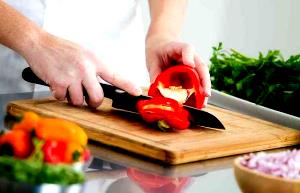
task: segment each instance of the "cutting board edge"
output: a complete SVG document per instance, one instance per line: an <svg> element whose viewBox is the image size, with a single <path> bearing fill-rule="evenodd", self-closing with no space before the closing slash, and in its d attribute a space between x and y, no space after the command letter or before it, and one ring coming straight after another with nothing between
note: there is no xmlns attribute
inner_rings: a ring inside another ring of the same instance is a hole
<svg viewBox="0 0 300 193"><path fill-rule="evenodd" d="M270 144L268 143L260 145L257 145L254 149L252 146L241 148L237 151L231 151L225 150L220 156L220 152L213 153L203 154L203 152L198 153L200 152L191 151L192 154L197 154L199 155L191 156L193 155L188 155L189 152L185 152L186 158L188 158L189 159L181 158L180 159L180 155L174 157L169 159L170 161L169 163L172 165L176 165L180 164L189 163L197 161L201 161L206 160L223 157L232 156L241 154L245 154L253 152L257 152L261 151L274 149L288 147L298 145L300 144L300 139L295 138L293 141L289 141L285 142L274 141L274 143L270 142Z"/></svg>

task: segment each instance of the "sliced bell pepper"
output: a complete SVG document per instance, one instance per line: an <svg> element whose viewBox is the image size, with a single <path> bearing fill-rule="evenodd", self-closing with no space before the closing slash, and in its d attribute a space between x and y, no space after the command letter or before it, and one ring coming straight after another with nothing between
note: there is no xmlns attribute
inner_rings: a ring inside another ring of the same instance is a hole
<svg viewBox="0 0 300 193"><path fill-rule="evenodd" d="M154 83L151 84L148 93L149 96L155 97L159 96L164 97L171 98L179 102L179 103L195 107L201 109L203 106L205 97L203 88L202 88L199 76L195 69L189 66L180 64L181 65L176 65L169 68L164 71L158 75Z"/></svg>
<svg viewBox="0 0 300 193"><path fill-rule="evenodd" d="M175 100L173 99L161 97L156 97L151 99L138 101L137 105L137 109L139 113L144 120L149 123L153 123L157 122L158 123L158 127L163 130L168 129L182 130L188 128L190 124L188 111L184 109L182 105Z"/></svg>

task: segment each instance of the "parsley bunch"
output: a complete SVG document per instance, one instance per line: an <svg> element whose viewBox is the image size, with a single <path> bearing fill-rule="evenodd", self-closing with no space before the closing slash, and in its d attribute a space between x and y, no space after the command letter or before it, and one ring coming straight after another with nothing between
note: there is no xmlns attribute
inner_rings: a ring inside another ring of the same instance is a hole
<svg viewBox="0 0 300 193"><path fill-rule="evenodd" d="M221 42L217 47L213 47L213 52L210 61L211 61L210 70L212 86L215 89L257 104L296 116L300 117L300 55L292 55L286 61L279 50L271 50L265 55L260 52L257 58L247 56L233 49L228 50L224 50Z"/></svg>

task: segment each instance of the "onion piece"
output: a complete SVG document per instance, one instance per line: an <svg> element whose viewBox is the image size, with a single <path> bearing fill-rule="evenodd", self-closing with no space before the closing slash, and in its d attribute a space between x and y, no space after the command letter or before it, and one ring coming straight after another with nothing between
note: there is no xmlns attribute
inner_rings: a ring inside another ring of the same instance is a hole
<svg viewBox="0 0 300 193"><path fill-rule="evenodd" d="M300 150L294 149L276 153L270 153L260 152L255 154L253 153L248 154L243 156L240 162L241 164L242 165L250 169L256 170L256 171L260 172L274 176L290 179L299 179L300 177Z"/></svg>

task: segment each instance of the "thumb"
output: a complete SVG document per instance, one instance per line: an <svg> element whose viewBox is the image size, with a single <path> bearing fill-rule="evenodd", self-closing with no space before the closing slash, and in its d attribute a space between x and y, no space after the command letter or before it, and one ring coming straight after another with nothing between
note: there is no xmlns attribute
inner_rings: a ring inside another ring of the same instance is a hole
<svg viewBox="0 0 300 193"><path fill-rule="evenodd" d="M153 83L157 77L161 72L161 69L157 67L153 67L149 70L150 82Z"/></svg>
<svg viewBox="0 0 300 193"><path fill-rule="evenodd" d="M148 72L149 72L150 82L153 83L157 77L162 71L159 59L153 59L152 61L147 64Z"/></svg>
<svg viewBox="0 0 300 193"><path fill-rule="evenodd" d="M98 76L105 81L119 88L124 90L130 94L132 95L136 95L137 96L142 94L142 89L132 82L118 74L106 65L105 64L101 62L99 58L93 54L90 55L90 56L93 61L97 64L97 68L96 71Z"/></svg>
<svg viewBox="0 0 300 193"><path fill-rule="evenodd" d="M119 74L106 68L102 68L101 72L98 73L98 74L102 79L115 86L119 88L124 90L130 94L133 95L137 96L142 94L142 89L132 82L127 79L126 79Z"/></svg>

